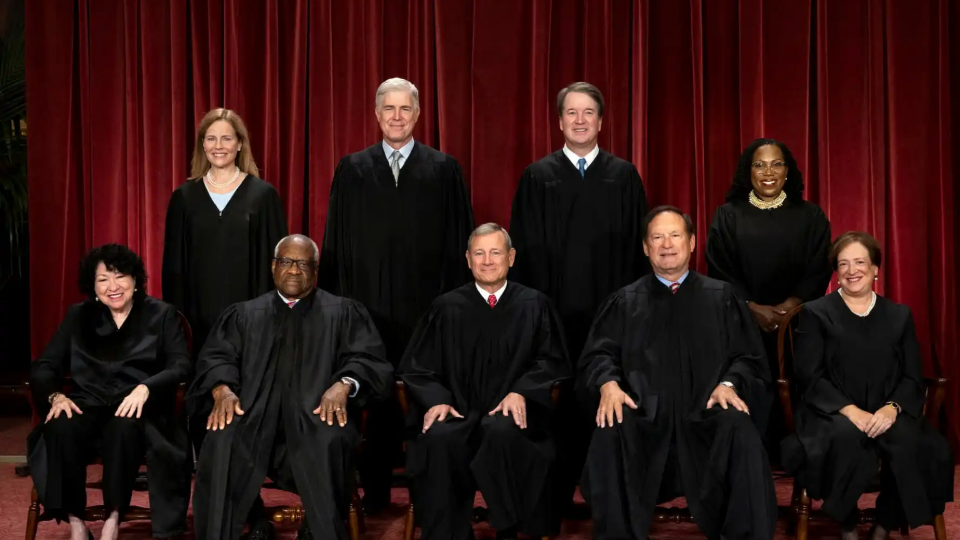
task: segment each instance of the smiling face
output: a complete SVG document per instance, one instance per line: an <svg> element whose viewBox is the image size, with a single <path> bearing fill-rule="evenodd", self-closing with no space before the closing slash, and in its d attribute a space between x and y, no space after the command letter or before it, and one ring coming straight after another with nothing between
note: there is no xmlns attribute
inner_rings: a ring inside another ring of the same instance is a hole
<svg viewBox="0 0 960 540"><path fill-rule="evenodd" d="M276 288L288 299L299 299L307 296L315 286L317 274L317 267L313 245L308 241L296 239L287 239L279 247L276 260L271 264ZM300 268L301 264L306 268Z"/></svg>
<svg viewBox="0 0 960 540"><path fill-rule="evenodd" d="M696 243L696 237L687 233L683 217L673 212L665 211L656 216L649 224L647 235L643 243L644 252L649 258L652 268L656 274L667 279L676 280L688 270L690 258Z"/></svg>
<svg viewBox="0 0 960 540"><path fill-rule="evenodd" d="M758 148L754 153L751 169L751 181L754 191L761 200L770 201L779 196L785 184L788 172L783 153L777 145L765 145Z"/></svg>
<svg viewBox="0 0 960 540"><path fill-rule="evenodd" d="M498 288L505 282L509 269L514 264L516 253L515 249L508 249L505 237L500 231L492 233L474 237L466 254L468 265L472 272L476 282L482 286Z"/></svg>
<svg viewBox="0 0 960 540"><path fill-rule="evenodd" d="M376 112L379 124L383 133L384 140L395 149L399 149L409 142L413 136L413 131L419 116L419 111L410 92L397 90L385 93L382 97L382 101Z"/></svg>
<svg viewBox="0 0 960 540"><path fill-rule="evenodd" d="M559 121L560 128L563 133L566 144L571 150L579 150L591 151L597 144L598 135L602 126L602 120L598 113L598 104L589 95L579 92L570 92L565 97L561 115Z"/></svg>
<svg viewBox="0 0 960 540"><path fill-rule="evenodd" d="M95 272L94 289L98 300L113 311L120 312L127 310L133 300L136 283L132 276L108 269L104 263L100 261Z"/></svg>
<svg viewBox="0 0 960 540"><path fill-rule="evenodd" d="M837 255L837 275L843 292L852 296L857 296L871 292L874 281L879 272L879 268L871 261L868 249L859 242L852 242Z"/></svg>
<svg viewBox="0 0 960 540"><path fill-rule="evenodd" d="M203 138L203 149L207 159L213 168L221 169L234 167L237 155L242 147L242 143L238 139L236 132L231 124L224 120L219 120L210 125Z"/></svg>

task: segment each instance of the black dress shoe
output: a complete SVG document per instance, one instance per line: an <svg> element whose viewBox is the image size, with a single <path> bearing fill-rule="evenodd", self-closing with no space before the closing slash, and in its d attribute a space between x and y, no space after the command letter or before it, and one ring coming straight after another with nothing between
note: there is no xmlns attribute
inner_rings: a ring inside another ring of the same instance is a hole
<svg viewBox="0 0 960 540"><path fill-rule="evenodd" d="M275 535L274 526L269 521L261 520L251 527L246 539L247 540L275 540Z"/></svg>
<svg viewBox="0 0 960 540"><path fill-rule="evenodd" d="M497 531L496 536L496 540L517 540L518 536L516 529L506 529L501 531Z"/></svg>
<svg viewBox="0 0 960 540"><path fill-rule="evenodd" d="M298 531L297 536L297 540L314 540L314 537L309 527L305 523Z"/></svg>

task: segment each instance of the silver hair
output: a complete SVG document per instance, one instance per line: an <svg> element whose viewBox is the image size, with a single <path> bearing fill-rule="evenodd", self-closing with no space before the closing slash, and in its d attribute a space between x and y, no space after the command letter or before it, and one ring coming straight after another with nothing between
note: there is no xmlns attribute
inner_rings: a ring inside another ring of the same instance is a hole
<svg viewBox="0 0 960 540"><path fill-rule="evenodd" d="M472 244L472 240L476 237L501 232L505 239L508 251L513 249L511 238L507 230L496 223L490 222L479 226L469 236L467 244L467 250L469 251Z"/></svg>
<svg viewBox="0 0 960 540"><path fill-rule="evenodd" d="M298 234L292 234L280 240L277 244L274 251L274 258L278 257L280 248L283 243L289 240L300 240L309 242L313 250L313 261L319 264L320 252L316 243L310 238L304 235Z"/></svg>
<svg viewBox="0 0 960 540"><path fill-rule="evenodd" d="M390 92L397 91L405 91L411 94L415 110L419 110L419 93L417 87L411 82L401 78L390 78L383 82L379 87L376 93L375 101L376 105L376 110L381 110L384 95Z"/></svg>

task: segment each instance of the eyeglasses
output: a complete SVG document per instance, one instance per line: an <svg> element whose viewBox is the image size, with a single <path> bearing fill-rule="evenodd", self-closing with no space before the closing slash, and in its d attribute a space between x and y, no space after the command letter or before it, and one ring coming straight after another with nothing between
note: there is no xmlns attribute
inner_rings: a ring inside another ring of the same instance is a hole
<svg viewBox="0 0 960 540"><path fill-rule="evenodd" d="M290 269L295 262L301 271L311 271L316 267L316 263L311 260L298 260L285 257L273 258L281 269Z"/></svg>
<svg viewBox="0 0 960 540"><path fill-rule="evenodd" d="M784 162L778 161L769 164L759 161L753 163L753 168L757 170L764 170L769 166L776 172L782 172L786 166Z"/></svg>

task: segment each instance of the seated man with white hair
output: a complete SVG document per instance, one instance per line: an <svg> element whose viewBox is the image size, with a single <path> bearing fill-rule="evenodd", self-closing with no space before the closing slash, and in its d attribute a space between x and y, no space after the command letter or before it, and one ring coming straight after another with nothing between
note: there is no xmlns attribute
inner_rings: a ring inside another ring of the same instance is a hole
<svg viewBox="0 0 960 540"><path fill-rule="evenodd" d="M300 494L307 518L296 537L300 540L316 538L345 540L348 536L343 521L348 509L352 454L360 441L360 409L365 405L388 397L393 387L393 368L386 360L382 341L366 309L357 302L335 296L314 287L319 256L316 244L306 236L292 235L279 242L272 265L276 290L249 301L233 305L222 314L200 353L190 394L191 406L209 414L206 427L209 431L199 456L193 501L195 537L207 540L235 540L238 536L267 476L282 489ZM254 523L249 538L268 539L273 536L272 527L262 519Z"/></svg>
<svg viewBox="0 0 960 540"><path fill-rule="evenodd" d="M407 471L412 481L414 503L421 526L423 539L464 540L473 538L471 518L476 488L482 492L498 539L516 538L518 531L539 537L560 533L551 480L556 451L548 430L553 409L551 394L553 384L570 376L572 371L564 345L562 326L550 300L544 294L505 279L517 256L506 230L490 222L477 228L469 237L466 258L475 280L436 299L418 326L399 369L411 400L408 423L416 428L416 436L409 446Z"/></svg>

